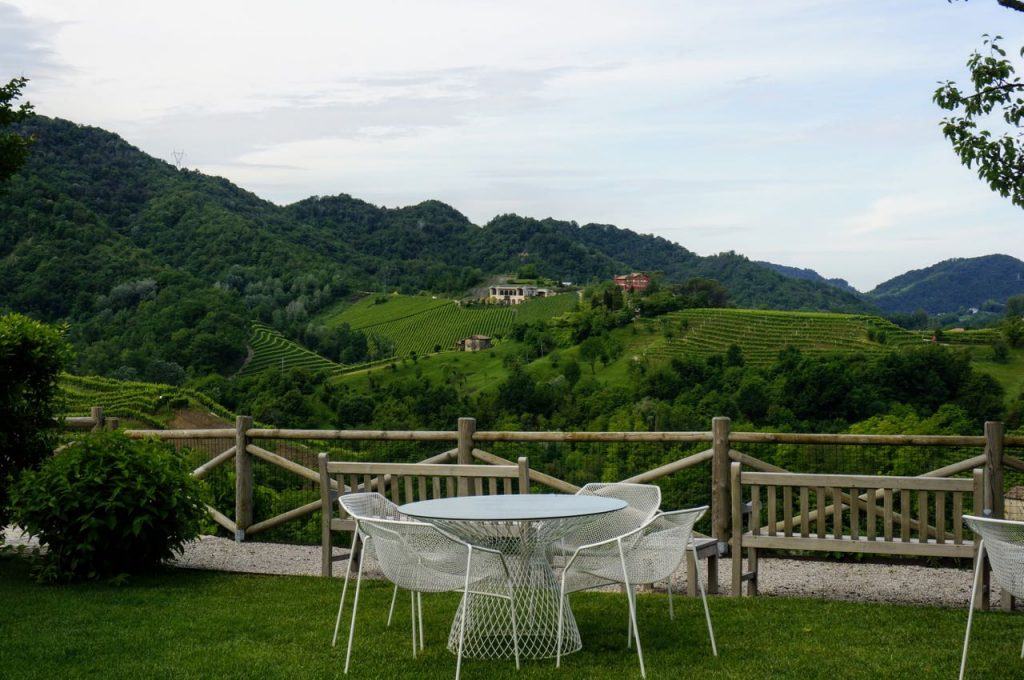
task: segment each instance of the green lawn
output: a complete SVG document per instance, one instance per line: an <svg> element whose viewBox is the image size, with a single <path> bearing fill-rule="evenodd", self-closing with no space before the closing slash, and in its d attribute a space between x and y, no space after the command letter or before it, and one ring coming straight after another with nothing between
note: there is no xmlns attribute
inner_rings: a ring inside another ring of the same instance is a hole
<svg viewBox="0 0 1024 680"><path fill-rule="evenodd" d="M309 577L271 577L174 570L135 579L122 588L108 585L40 586L29 580L26 567L18 558L0 558L0 678L148 677L233 678L289 677L304 678L342 677L343 647L331 649L328 642L341 582ZM676 620L669 622L664 595L641 595L639 618L650 678L822 678L955 677L966 612L933 608L876 605L762 597L742 600L716 597L711 602L721 657L711 657L698 600L678 599ZM411 659L407 600L401 598L392 630L383 626L391 590L380 582L364 587L351 678L452 678L455 660L444 645L458 597L451 595L423 597L427 650L417 659ZM556 672L552 661L527 662L518 675L510 661L467 661L463 678L639 678L634 652L625 648L626 608L622 595L595 593L574 596L573 604L584 640L584 650L565 658L561 674ZM1017 657L1024 632L1024 616L987 612L976 619L970 677L1024 677L1024 662Z"/></svg>

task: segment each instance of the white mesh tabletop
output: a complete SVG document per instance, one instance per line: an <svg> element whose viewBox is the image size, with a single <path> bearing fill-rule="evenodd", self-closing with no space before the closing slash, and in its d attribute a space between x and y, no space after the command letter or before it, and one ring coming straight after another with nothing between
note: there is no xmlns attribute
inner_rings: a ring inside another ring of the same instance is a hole
<svg viewBox="0 0 1024 680"><path fill-rule="evenodd" d="M473 521L493 522L498 521L538 521L595 515L616 511L627 507L627 502L614 498L552 494L507 494L503 495L442 498L410 503L400 507L400 511L404 514L426 520Z"/></svg>
<svg viewBox="0 0 1024 680"><path fill-rule="evenodd" d="M629 507L625 501L615 498L550 494L510 494L504 495L443 498L411 503L399 507L403 514L434 524L469 543L501 551L505 557L518 616L518 646L521 658L550 658L556 656L559 587L547 557L547 548L568 533ZM453 653L457 651L459 622L465 617L466 625L463 655L472 658L512 658L514 646L508 605L492 597L480 597L471 592L461 603L451 630L448 647ZM574 617L566 599L563 615L562 656L579 650L582 645Z"/></svg>

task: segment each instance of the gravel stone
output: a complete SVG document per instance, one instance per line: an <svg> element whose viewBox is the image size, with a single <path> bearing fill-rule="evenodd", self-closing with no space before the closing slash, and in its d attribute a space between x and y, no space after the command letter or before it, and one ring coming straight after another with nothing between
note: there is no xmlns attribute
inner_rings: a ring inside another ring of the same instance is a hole
<svg viewBox="0 0 1024 680"><path fill-rule="evenodd" d="M966 608L970 596L971 573L970 569L867 563L848 561L823 561L763 558L760 562L759 594L767 596L802 597L850 601L892 603ZM203 536L187 545L183 553L170 563L183 568L265 574L318 576L320 572L320 547L258 542L238 542L217 536ZM36 546L36 542L14 527L7 527L3 534L8 545ZM723 559L720 563L720 593L730 593L730 562ZM673 592L685 593L686 573L684 564L673 578ZM334 577L343 577L347 566L345 559L334 563ZM347 550L336 548L335 555L344 555ZM364 576L375 577L372 570ZM660 584L655 590L665 590Z"/></svg>

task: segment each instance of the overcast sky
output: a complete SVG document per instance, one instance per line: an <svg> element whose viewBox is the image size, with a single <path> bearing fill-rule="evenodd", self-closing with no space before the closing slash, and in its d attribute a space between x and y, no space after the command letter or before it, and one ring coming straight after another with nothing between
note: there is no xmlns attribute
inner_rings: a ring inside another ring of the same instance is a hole
<svg viewBox="0 0 1024 680"><path fill-rule="evenodd" d="M347 193L389 207L439 198L482 225L500 212L611 224L664 236L704 255L725 250L843 277L864 290L898 273L951 257L1003 252L1024 258L1024 212L992 193L959 162L937 128L943 114L930 101L938 80L965 78L963 63L985 33L1001 33L1014 54L1024 42L1024 16L985 0L948 4L945 0L713 2L493 1L256 2L0 0L0 81L17 74L32 78L28 94L39 112L113 130L150 154L172 161L175 149L185 151L184 165L221 176L282 205L315 194Z"/></svg>

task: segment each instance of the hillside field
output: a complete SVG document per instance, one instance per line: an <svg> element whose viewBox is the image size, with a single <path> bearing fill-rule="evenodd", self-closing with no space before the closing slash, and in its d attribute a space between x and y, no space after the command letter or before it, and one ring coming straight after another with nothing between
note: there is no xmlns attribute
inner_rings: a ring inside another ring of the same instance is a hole
<svg viewBox="0 0 1024 680"><path fill-rule="evenodd" d="M860 352L875 354L925 342L925 338L875 316L803 312L788 312L734 309L689 309L668 314L658 320L658 332L662 337L648 346L647 355L657 357L687 356L702 357L725 353L732 344L740 346L747 362L756 365L764 365L774 360L782 348L791 346L805 353Z"/></svg>
<svg viewBox="0 0 1024 680"><path fill-rule="evenodd" d="M250 340L251 355L240 370L238 375L248 375L258 373L269 368L285 369L302 368L311 371L325 371L335 375L345 370L341 365L305 348L286 338L273 328L258 323L253 325L253 331Z"/></svg>
<svg viewBox="0 0 1024 680"><path fill-rule="evenodd" d="M106 416L117 417L163 428L166 417L170 417L175 410L194 409L206 411L222 418L229 419L234 417L227 409L204 395L194 390L164 384L118 380L104 377L63 374L59 381L60 398L62 402L62 416L89 416L91 406L102 406Z"/></svg>
<svg viewBox="0 0 1024 680"><path fill-rule="evenodd" d="M332 309L318 319L328 325L349 324L352 328L379 335L394 343L395 356L421 355L454 349L457 340L476 334L500 337L510 331L514 323L541 321L558 316L572 309L578 300L575 294L567 293L548 298L531 300L517 306L481 305L462 306L453 300L426 296L405 296L401 295L369 296L353 304Z"/></svg>

